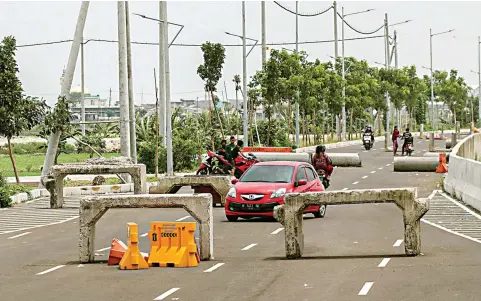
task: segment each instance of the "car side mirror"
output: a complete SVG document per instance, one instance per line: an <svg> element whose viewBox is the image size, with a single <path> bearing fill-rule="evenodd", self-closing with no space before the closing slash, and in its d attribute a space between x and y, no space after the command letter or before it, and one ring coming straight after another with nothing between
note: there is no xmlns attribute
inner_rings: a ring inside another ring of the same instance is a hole
<svg viewBox="0 0 481 301"><path fill-rule="evenodd" d="M298 186L308 185L307 184L307 180L303 179L302 179L298 181Z"/></svg>
<svg viewBox="0 0 481 301"><path fill-rule="evenodd" d="M232 179L231 183L234 185L240 181L236 178L235 178L233 179Z"/></svg>

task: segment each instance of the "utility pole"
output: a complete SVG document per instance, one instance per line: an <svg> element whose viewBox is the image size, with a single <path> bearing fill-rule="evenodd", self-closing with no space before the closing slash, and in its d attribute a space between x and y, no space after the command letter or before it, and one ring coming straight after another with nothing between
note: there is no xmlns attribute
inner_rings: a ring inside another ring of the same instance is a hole
<svg viewBox="0 0 481 301"><path fill-rule="evenodd" d="M478 35L478 85L479 83L478 90L478 115L479 115L478 119L478 123L480 123L481 125L481 39Z"/></svg>
<svg viewBox="0 0 481 301"><path fill-rule="evenodd" d="M335 53L334 54L334 66L337 66L337 60L339 55L338 50L338 35L337 8L337 2L335 1L333 2L334 20L334 38L335 42L334 49ZM340 138L341 134L339 130L339 116L340 115L336 114L336 135L339 139Z"/></svg>
<svg viewBox="0 0 481 301"><path fill-rule="evenodd" d="M430 79L431 105L431 109L432 127L433 131L435 126L434 115L434 90L433 69L433 64L432 45L432 37L433 37L432 33L432 29L430 27Z"/></svg>
<svg viewBox="0 0 481 301"><path fill-rule="evenodd" d="M389 68L389 33L388 16L386 12L385 15L385 67L387 71ZM386 99L387 106L386 115L386 133L390 133L390 104L389 93L386 91L385 95ZM387 140L385 143L386 147L387 145Z"/></svg>
<svg viewBox="0 0 481 301"><path fill-rule="evenodd" d="M127 63L126 34L126 25L125 2L121 1L117 2L118 14L118 51L119 73L119 91L120 113L120 136L121 156L130 158L130 147L129 114L128 96Z"/></svg>
<svg viewBox="0 0 481 301"><path fill-rule="evenodd" d="M265 1L261 1L261 26L262 38L261 36L262 44L262 65L264 65L266 61L266 36L266 25L265 6Z"/></svg>
<svg viewBox="0 0 481 301"><path fill-rule="evenodd" d="M168 30L167 3L167 1L162 1L162 18L161 18L164 31L163 40L163 44L165 56L165 64L164 62L165 70L165 102L166 116L165 120L166 124L166 135L167 157L167 175L174 175L173 166L172 139L171 109L170 88L170 71L169 60L170 62L169 53Z"/></svg>
<svg viewBox="0 0 481 301"><path fill-rule="evenodd" d="M81 122L82 120L81 128L82 136L85 136L85 93L84 72L84 45L83 38L82 36L82 41L80 46L81 62Z"/></svg>
<svg viewBox="0 0 481 301"><path fill-rule="evenodd" d="M109 107L111 107L112 92L112 90L110 87L109 92Z"/></svg>
<svg viewBox="0 0 481 301"><path fill-rule="evenodd" d="M248 121L248 116L247 99L248 95L247 88L247 65L246 60L247 56L246 47L246 14L245 1L242 1L242 29L243 33L242 37L243 43L243 96L243 135L244 145L247 146L249 145L248 140L248 127L247 129Z"/></svg>
<svg viewBox="0 0 481 301"><path fill-rule="evenodd" d="M126 44L127 64L128 86L128 92L129 114L130 123L129 126L130 150L131 159L133 163L137 163L136 135L135 112L135 102L133 88L132 62L131 46L130 29L130 20L129 5L128 1L124 1L125 3L126 25Z"/></svg>
<svg viewBox="0 0 481 301"><path fill-rule="evenodd" d="M295 108L296 112L295 126L296 144L297 147L300 147L300 138L299 117L300 113L299 104L299 90L297 90L297 96ZM297 55L298 53L299 32L299 28L298 17L299 17L298 12L298 1L296 1L296 46L295 50Z"/></svg>
<svg viewBox="0 0 481 301"><path fill-rule="evenodd" d="M343 6L341 10L342 14L342 19L341 36L342 34L341 40L342 38L341 47L341 52L342 60L341 58L342 72L342 79L344 82L345 78L345 38L344 33L345 35L345 28L344 19L345 17L344 8ZM345 83L343 83L342 90L342 113L341 111L342 119L341 117L342 128L341 141L345 141L346 139L346 117L345 96Z"/></svg>
<svg viewBox="0 0 481 301"><path fill-rule="evenodd" d="M79 52L82 41L83 33L89 5L89 1L82 1L77 21L73 42L72 42L67 65L62 83L60 96L65 97L68 99L72 83ZM55 160L55 156L57 152L61 134L61 131L57 131L49 137L47 153L46 154L42 170L42 176L46 175L54 164ZM44 187L40 182L39 187Z"/></svg>
<svg viewBox="0 0 481 301"><path fill-rule="evenodd" d="M394 47L395 68L396 69L398 69L398 54L397 37L397 33L395 29L393 35L394 35L393 39ZM401 126L401 112L397 110L394 111L398 114L396 114L397 124L399 126Z"/></svg>
<svg viewBox="0 0 481 301"><path fill-rule="evenodd" d="M165 81L165 48L163 47L164 35L164 28L163 23L164 19L162 18L163 10L162 1L159 1L159 18L162 22L159 22L159 117L158 119L160 132L162 136L162 144L166 147L166 116L167 112L166 107Z"/></svg>

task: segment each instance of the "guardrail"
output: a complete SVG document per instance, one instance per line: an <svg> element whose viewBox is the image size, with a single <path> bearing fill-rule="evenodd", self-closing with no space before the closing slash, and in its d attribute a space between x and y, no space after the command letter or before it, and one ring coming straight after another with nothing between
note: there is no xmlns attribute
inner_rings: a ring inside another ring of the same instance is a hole
<svg viewBox="0 0 481 301"><path fill-rule="evenodd" d="M449 168L448 173L444 180L444 190L454 197L481 211L481 134L477 133L466 137L453 148L450 155Z"/></svg>

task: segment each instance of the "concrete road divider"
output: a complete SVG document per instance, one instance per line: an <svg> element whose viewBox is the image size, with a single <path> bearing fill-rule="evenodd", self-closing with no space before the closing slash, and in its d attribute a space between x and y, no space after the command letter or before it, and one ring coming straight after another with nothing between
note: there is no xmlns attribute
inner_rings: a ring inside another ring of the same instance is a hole
<svg viewBox="0 0 481 301"><path fill-rule="evenodd" d="M446 154L447 162L449 162L449 158L450 154L449 152L438 151L440 152L428 152L424 153L423 157L434 157L439 158L439 154L441 153L445 153Z"/></svg>
<svg viewBox="0 0 481 301"><path fill-rule="evenodd" d="M143 164L133 164L127 159L120 157L121 158L109 159L102 158L98 159L93 159L84 163L73 163L57 165L53 166L50 170L49 173L41 178L41 182L50 193L50 204L51 208L62 208L64 201L63 189L64 185L63 180L67 175L90 174L121 174L123 173L130 174L132 178L134 186L134 193L137 194L146 193L147 189L146 166Z"/></svg>
<svg viewBox="0 0 481 301"><path fill-rule="evenodd" d="M290 193L285 196L285 204L274 207L274 217L285 227L285 245L286 257L290 259L302 258L304 247L303 222L303 212L308 206L315 205L334 205L357 204L388 203L395 203L402 211L405 231L404 236L405 254L409 256L415 256L421 254L420 220L429 209L429 199L417 199L417 188L402 188L400 189L383 189L340 191L313 192L300 194L298 193Z"/></svg>
<svg viewBox="0 0 481 301"><path fill-rule="evenodd" d="M261 162L278 161L291 161L311 163L313 154L311 153L268 153L252 152ZM358 153L330 153L328 154L332 161L334 166L345 167L362 167L361 160Z"/></svg>
<svg viewBox="0 0 481 301"><path fill-rule="evenodd" d="M231 181L232 177L229 175L213 175L203 176L190 175L188 176L169 176L159 177L158 181L156 186L151 186L149 190L149 194L174 194L179 191L182 186L190 186L197 193L209 193L212 195L213 205L220 204L224 205L227 194L232 186Z"/></svg>
<svg viewBox="0 0 481 301"><path fill-rule="evenodd" d="M435 172L439 162L439 155L436 157L412 157L408 156L404 157L395 157L393 166L395 172Z"/></svg>
<svg viewBox="0 0 481 301"><path fill-rule="evenodd" d="M95 196L81 199L79 211L79 225L80 229L79 240L79 259L81 263L90 263L94 262L95 256L95 227L97 222L105 213L108 209L123 208L184 208L200 225L200 260L208 260L213 258L213 221L212 198L211 194L198 194L194 195L190 194L166 195L147 195Z"/></svg>

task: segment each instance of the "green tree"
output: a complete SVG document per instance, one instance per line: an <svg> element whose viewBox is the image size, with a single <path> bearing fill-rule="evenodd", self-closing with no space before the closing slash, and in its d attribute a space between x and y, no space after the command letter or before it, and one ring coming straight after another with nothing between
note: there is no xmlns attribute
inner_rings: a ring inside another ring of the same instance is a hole
<svg viewBox="0 0 481 301"><path fill-rule="evenodd" d="M11 160L17 183L19 183L19 177L12 149L11 140L14 136L18 136L22 131L31 129L36 125L40 123L45 113L46 105L45 101L34 97L24 96L21 83L17 76L19 71L15 57L16 45L15 37L9 36L4 38L0 44L0 135L5 136L7 139L9 154Z"/></svg>

